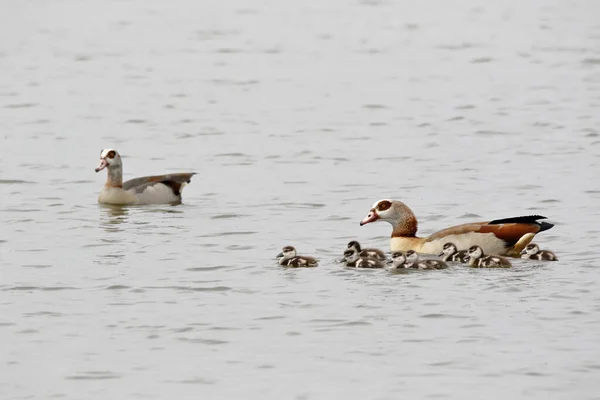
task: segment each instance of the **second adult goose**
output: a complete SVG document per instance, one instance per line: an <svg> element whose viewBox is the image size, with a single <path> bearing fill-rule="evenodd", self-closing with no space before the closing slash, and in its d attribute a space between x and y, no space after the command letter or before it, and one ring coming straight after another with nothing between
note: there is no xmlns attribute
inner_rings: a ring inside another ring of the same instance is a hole
<svg viewBox="0 0 600 400"><path fill-rule="evenodd" d="M97 172L107 168L107 180L104 187L100 193L97 201L102 204L124 205L133 204L165 204L180 203L182 199L181 193L184 186L191 181L192 176L196 173L176 173L164 175L148 176L133 179L123 182L123 169L121 157L117 151L113 149L106 149L101 151L100 163L95 170Z"/></svg>

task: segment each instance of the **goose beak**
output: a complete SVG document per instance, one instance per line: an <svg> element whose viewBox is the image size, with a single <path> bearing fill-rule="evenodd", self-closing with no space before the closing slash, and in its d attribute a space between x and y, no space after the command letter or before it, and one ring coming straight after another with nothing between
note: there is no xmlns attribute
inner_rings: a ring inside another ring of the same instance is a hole
<svg viewBox="0 0 600 400"><path fill-rule="evenodd" d="M442 252L438 254L438 257L440 257L444 256L444 252Z"/></svg>
<svg viewBox="0 0 600 400"><path fill-rule="evenodd" d="M102 158L99 165L98 166L95 170L96 173L102 170L108 166L108 163L106 159L104 158Z"/></svg>
<svg viewBox="0 0 600 400"><path fill-rule="evenodd" d="M360 222L360 226L376 221L379 217L374 210L371 210L367 216Z"/></svg>
<svg viewBox="0 0 600 400"><path fill-rule="evenodd" d="M520 255L522 255L526 254L526 250L524 248L520 253Z"/></svg>
<svg viewBox="0 0 600 400"><path fill-rule="evenodd" d="M276 258L280 258L283 257L283 253L282 252L280 253L276 256Z"/></svg>

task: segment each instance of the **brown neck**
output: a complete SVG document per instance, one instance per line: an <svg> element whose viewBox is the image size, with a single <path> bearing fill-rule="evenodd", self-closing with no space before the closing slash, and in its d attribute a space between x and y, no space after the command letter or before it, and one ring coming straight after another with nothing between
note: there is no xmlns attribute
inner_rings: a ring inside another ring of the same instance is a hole
<svg viewBox="0 0 600 400"><path fill-rule="evenodd" d="M393 226L393 230L391 236L392 237L416 237L417 229L417 221L415 216L411 214L406 216L402 221Z"/></svg>
<svg viewBox="0 0 600 400"><path fill-rule="evenodd" d="M107 180L105 186L107 187L111 187L122 188L122 169L119 165L114 167L109 167L107 170Z"/></svg>

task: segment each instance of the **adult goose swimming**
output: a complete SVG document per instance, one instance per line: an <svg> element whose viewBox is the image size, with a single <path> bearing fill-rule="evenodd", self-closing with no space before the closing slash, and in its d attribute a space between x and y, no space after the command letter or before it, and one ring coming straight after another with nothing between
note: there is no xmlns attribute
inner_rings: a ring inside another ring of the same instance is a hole
<svg viewBox="0 0 600 400"><path fill-rule="evenodd" d="M443 249L443 245L448 242L454 243L458 250L465 250L475 245L480 246L485 254L517 256L534 237L538 233L552 228L553 224L537 221L546 217L535 215L500 219L484 222L476 222L459 225L444 229L426 237L417 237L417 219L411 209L402 202L384 199L375 203L365 218L360 222L360 226L377 221L385 221L391 224L393 228L390 243L391 252L396 252L412 250L420 253L439 254Z"/></svg>
<svg viewBox="0 0 600 400"><path fill-rule="evenodd" d="M121 158L118 152L113 149L106 149L101 151L100 159L100 163L95 170L97 172L107 168L107 180L104 187L100 193L97 201L102 204L124 205L133 204L175 204L180 203L182 199L181 192L184 186L191 181L192 176L196 173L176 173L164 175L148 176L133 179L123 182L123 167Z"/></svg>

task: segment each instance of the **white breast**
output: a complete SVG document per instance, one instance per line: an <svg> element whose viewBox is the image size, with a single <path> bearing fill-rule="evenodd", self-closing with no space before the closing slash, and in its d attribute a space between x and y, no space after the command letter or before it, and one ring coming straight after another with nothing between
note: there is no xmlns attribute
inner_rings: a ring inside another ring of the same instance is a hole
<svg viewBox="0 0 600 400"><path fill-rule="evenodd" d="M123 205L130 204L135 204L139 201L134 194L124 190L122 188L110 187L105 187L100 193L98 199L98 203L103 204Z"/></svg>

